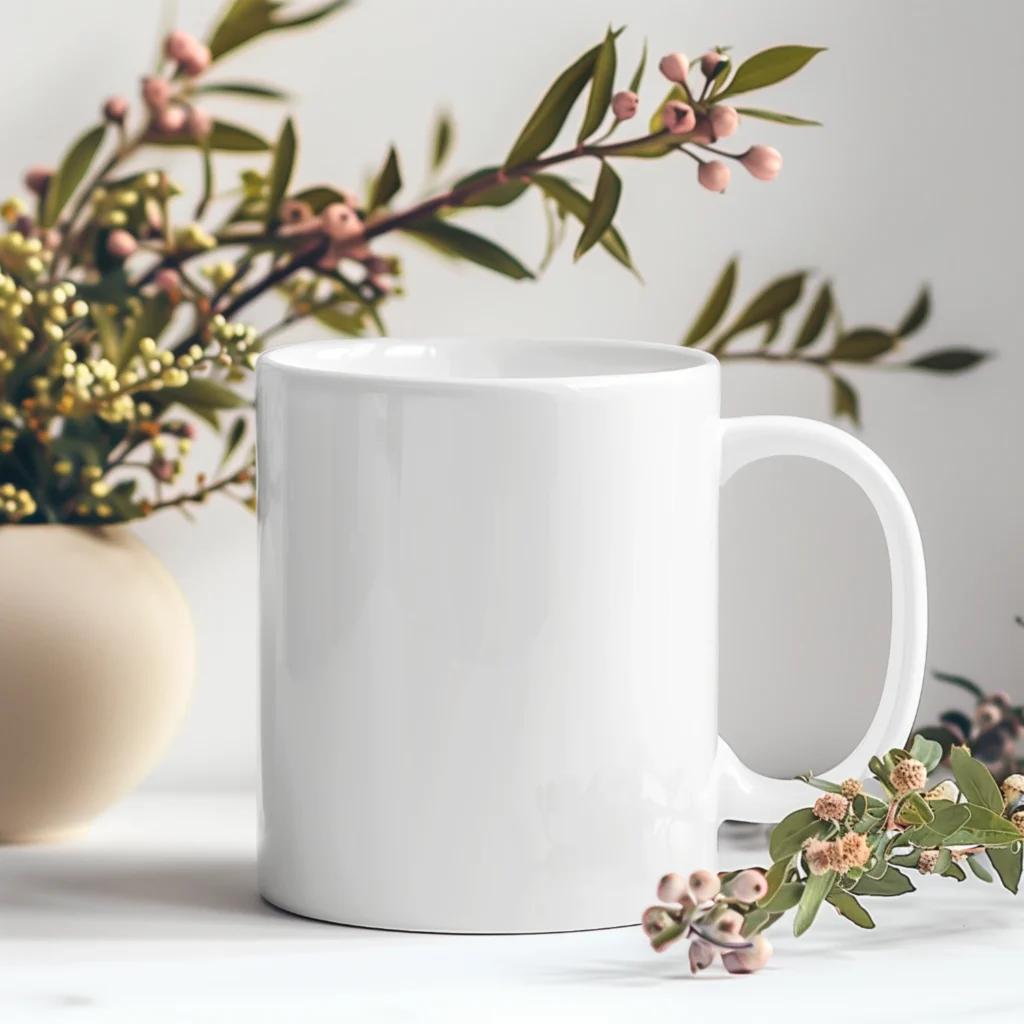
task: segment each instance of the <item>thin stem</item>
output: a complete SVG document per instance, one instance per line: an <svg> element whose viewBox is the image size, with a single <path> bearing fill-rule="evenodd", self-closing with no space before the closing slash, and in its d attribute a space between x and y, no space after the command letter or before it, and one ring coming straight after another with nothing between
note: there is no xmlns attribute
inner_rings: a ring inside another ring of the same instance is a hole
<svg viewBox="0 0 1024 1024"><path fill-rule="evenodd" d="M678 150L688 156L702 166L705 162L702 158L691 150L681 146Z"/></svg>
<svg viewBox="0 0 1024 1024"><path fill-rule="evenodd" d="M207 495L217 492L231 485L246 482L238 479L239 474L235 473L230 476L203 487L196 491L183 493L171 499L154 503L149 510L149 514L165 508L177 507L192 503L200 503L204 501Z"/></svg>
<svg viewBox="0 0 1024 1024"><path fill-rule="evenodd" d="M740 160L743 154L732 153L720 150L706 144L701 144L697 144L703 149L716 155L736 160Z"/></svg>

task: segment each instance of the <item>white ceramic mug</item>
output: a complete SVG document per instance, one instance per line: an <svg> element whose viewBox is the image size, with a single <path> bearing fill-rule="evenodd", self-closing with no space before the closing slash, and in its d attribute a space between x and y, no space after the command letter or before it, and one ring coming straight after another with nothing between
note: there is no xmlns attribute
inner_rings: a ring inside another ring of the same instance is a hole
<svg viewBox="0 0 1024 1024"><path fill-rule="evenodd" d="M772 822L810 799L804 784L763 777L745 767L716 733L719 485L748 462L778 454L810 456L848 473L866 491L882 521L891 559L893 617L889 665L880 706L861 744L830 776L860 775L870 756L906 740L916 711L926 652L926 589L921 541L909 503L890 470L862 443L831 425L784 416L720 420L719 365L708 353L664 345L605 341L471 340L369 340L297 344L261 355L257 369L262 708L260 889L270 902L303 915L352 925L444 932L527 932L597 928L634 923L662 873L713 866L718 823L727 818Z"/></svg>

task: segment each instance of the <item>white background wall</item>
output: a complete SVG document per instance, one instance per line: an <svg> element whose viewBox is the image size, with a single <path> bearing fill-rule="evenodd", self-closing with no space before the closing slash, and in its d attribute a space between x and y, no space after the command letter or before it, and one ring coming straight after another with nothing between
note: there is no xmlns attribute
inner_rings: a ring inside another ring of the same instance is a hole
<svg viewBox="0 0 1024 1024"><path fill-rule="evenodd" d="M774 144L785 154L784 174L771 186L740 174L724 198L700 190L685 159L625 165L620 224L648 284L641 287L598 251L573 267L569 246L540 285L517 284L407 251L408 295L389 311L392 333L603 335L664 341L679 338L727 257L741 252L744 295L776 273L809 266L831 277L847 320L894 325L923 281L934 285L935 317L916 349L966 343L995 351L999 358L963 378L851 371L862 396L865 439L900 476L918 512L928 557L932 605L931 664L1024 695L1016 673L1024 640L1012 617L1024 609L1019 512L1022 354L1019 334L1022 206L1016 184L1024 151L1014 126L1023 5L993 0L967 5L951 0L826 4L816 0L517 0L364 0L324 29L267 39L224 65L224 78L265 75L295 90L302 142L301 179L358 187L395 139L414 187L425 160L429 122L438 106L451 105L460 127L456 164L467 170L499 159L554 74L600 37L608 21L630 23L620 51L628 75L646 34L654 53L732 43L739 55L777 43L802 42L831 48L797 78L757 98L762 105L822 120L824 129L797 129L747 122L736 142ZM723 512L722 654L723 731L754 766L780 774L827 766L859 739L880 686L887 644L889 595L882 536L864 499L836 473L778 459L745 471L725 492ZM139 531L171 568L195 609L200 641L199 682L190 719L150 786L250 787L255 777L256 679L254 526L234 505L212 503L201 511L199 526L167 514ZM25 163L52 163L111 91L132 93L151 59L161 11L157 0L40 0L30 5L4 0L5 52L0 181L15 183ZM784 412L828 418L828 383L814 371L743 365L725 370L726 413ZM479 220L530 262L542 252L541 212L527 203ZM217 5L203 0L181 0L179 25L203 32ZM652 740L685 742L685 723L652 723ZM641 94L649 110L664 92L653 70ZM238 107L272 132L281 112ZM922 713L935 712L948 694L930 684ZM215 456L212 438L199 451Z"/></svg>

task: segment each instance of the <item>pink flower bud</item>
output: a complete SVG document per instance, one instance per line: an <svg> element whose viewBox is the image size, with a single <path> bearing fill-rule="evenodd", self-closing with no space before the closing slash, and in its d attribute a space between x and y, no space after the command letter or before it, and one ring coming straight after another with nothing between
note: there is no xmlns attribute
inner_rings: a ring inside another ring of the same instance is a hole
<svg viewBox="0 0 1024 1024"><path fill-rule="evenodd" d="M688 880L689 890L698 903L713 898L719 894L721 888L718 876L707 870L698 870L690 875Z"/></svg>
<svg viewBox="0 0 1024 1024"><path fill-rule="evenodd" d="M671 873L662 877L657 888L657 898L666 903L679 903L687 893L687 883L683 877L675 873Z"/></svg>
<svg viewBox="0 0 1024 1024"><path fill-rule="evenodd" d="M136 251L137 245L136 239L128 231L121 229L116 229L109 234L106 241L106 247L109 254L117 259L126 259Z"/></svg>
<svg viewBox="0 0 1024 1024"><path fill-rule="evenodd" d="M706 51L701 58L701 68L703 75L707 78L714 77L721 64L728 62L728 57L715 51Z"/></svg>
<svg viewBox="0 0 1024 1024"><path fill-rule="evenodd" d="M320 215L320 224L325 234L334 241L345 241L358 236L362 233L362 223L353 209L344 203L332 203L323 209Z"/></svg>
<svg viewBox="0 0 1024 1024"><path fill-rule="evenodd" d="M174 467L172 461L157 455L150 463L150 468L154 477L162 482L169 482L173 480L174 476Z"/></svg>
<svg viewBox="0 0 1024 1024"><path fill-rule="evenodd" d="M172 268L165 268L158 270L154 277L154 284L159 290L164 292L171 298L173 302L177 302L180 298L181 292L181 279L179 273Z"/></svg>
<svg viewBox="0 0 1024 1024"><path fill-rule="evenodd" d="M763 935L759 934L752 938L752 948L748 950L735 950L723 953L722 958L723 965L731 974L747 974L759 970L767 963L773 952L771 945Z"/></svg>
<svg viewBox="0 0 1024 1024"><path fill-rule="evenodd" d="M667 55L659 61L659 71L670 81L681 84L686 83L688 75L689 63L685 54L681 52L675 52Z"/></svg>
<svg viewBox="0 0 1024 1024"><path fill-rule="evenodd" d="M50 168L37 166L29 169L26 173L24 178L24 182L27 189L38 196L42 196L45 192L53 175L53 170Z"/></svg>
<svg viewBox="0 0 1024 1024"><path fill-rule="evenodd" d="M201 141L206 139L212 130L213 126L213 119L209 112L203 108L197 107L192 107L188 114L188 126L190 135L194 138Z"/></svg>
<svg viewBox="0 0 1024 1024"><path fill-rule="evenodd" d="M43 232L40 236L42 242L45 249L54 252L60 247L63 240L61 232L58 229L52 228Z"/></svg>
<svg viewBox="0 0 1024 1024"><path fill-rule="evenodd" d="M116 124L122 124L127 116L129 105L127 99L121 96L113 96L106 101L103 107L103 116L110 122Z"/></svg>
<svg viewBox="0 0 1024 1024"><path fill-rule="evenodd" d="M738 114L734 108L724 105L719 105L711 108L708 115L711 128L716 138L726 138L734 134L739 122Z"/></svg>
<svg viewBox="0 0 1024 1024"><path fill-rule="evenodd" d="M755 869L749 869L741 872L729 882L728 891L729 895L745 903L753 903L763 898L768 893L768 883L764 873Z"/></svg>
<svg viewBox="0 0 1024 1024"><path fill-rule="evenodd" d="M693 130L696 124L696 117L691 107L687 104L680 101L670 101L662 108L662 121L666 129L673 134L686 134Z"/></svg>
<svg viewBox="0 0 1024 1024"><path fill-rule="evenodd" d="M643 913L641 921L642 930L648 937L653 938L672 925L674 921L668 909L663 907L654 906L646 909Z"/></svg>
<svg viewBox="0 0 1024 1024"><path fill-rule="evenodd" d="M174 30L166 36L164 44L164 52L168 59L176 62L180 61L185 57L196 47L201 45L195 37L182 30Z"/></svg>
<svg viewBox="0 0 1024 1024"><path fill-rule="evenodd" d="M195 439L197 435L197 429L192 423L185 423L182 427L182 436L189 439Z"/></svg>
<svg viewBox="0 0 1024 1024"><path fill-rule="evenodd" d="M162 111L167 105L170 99L171 91L170 83L166 79L155 77L149 77L143 80L141 91L142 99L152 112L156 113Z"/></svg>
<svg viewBox="0 0 1024 1024"><path fill-rule="evenodd" d="M696 125L691 135L691 141L698 144L709 144L716 140L707 115L701 115L697 120Z"/></svg>
<svg viewBox="0 0 1024 1024"><path fill-rule="evenodd" d="M738 940L742 938L742 930L744 922L743 916L733 909L725 911L715 922L715 928L723 938L730 940Z"/></svg>
<svg viewBox="0 0 1024 1024"><path fill-rule="evenodd" d="M739 159L751 175L761 180L770 181L777 177L782 167L782 158L780 153L772 147L760 145L753 145Z"/></svg>
<svg viewBox="0 0 1024 1024"><path fill-rule="evenodd" d="M159 133L171 135L177 134L185 129L188 119L188 115L183 107L169 106L157 112L153 120L153 126Z"/></svg>
<svg viewBox="0 0 1024 1024"><path fill-rule="evenodd" d="M715 160L699 164L697 174L699 184L710 191L720 193L726 189L730 179L730 170L723 162Z"/></svg>
<svg viewBox="0 0 1024 1024"><path fill-rule="evenodd" d="M698 938L692 941L689 948L689 960L691 973L695 974L713 965L716 953L715 947L705 940Z"/></svg>
<svg viewBox="0 0 1024 1024"><path fill-rule="evenodd" d="M634 117L638 110L639 98L635 92L628 90L623 90L614 95L611 102L612 113L617 120L622 121L628 120Z"/></svg>
<svg viewBox="0 0 1024 1024"><path fill-rule="evenodd" d="M178 61L178 66L181 73L189 77L194 77L203 73L209 66L211 62L211 53L208 47L196 42Z"/></svg>

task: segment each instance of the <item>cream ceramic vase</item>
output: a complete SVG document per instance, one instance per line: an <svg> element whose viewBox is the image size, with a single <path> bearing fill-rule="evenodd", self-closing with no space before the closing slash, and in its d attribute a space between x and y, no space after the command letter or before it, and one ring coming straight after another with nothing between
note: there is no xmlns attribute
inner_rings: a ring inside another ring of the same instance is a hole
<svg viewBox="0 0 1024 1024"><path fill-rule="evenodd" d="M191 693L195 670L195 634L186 600L165 566L125 527L90 528L60 525L0 526L0 843L44 842L69 838L141 781L162 754L181 723Z"/></svg>

